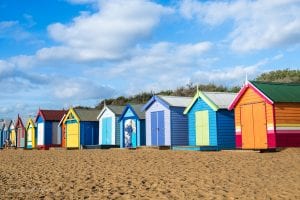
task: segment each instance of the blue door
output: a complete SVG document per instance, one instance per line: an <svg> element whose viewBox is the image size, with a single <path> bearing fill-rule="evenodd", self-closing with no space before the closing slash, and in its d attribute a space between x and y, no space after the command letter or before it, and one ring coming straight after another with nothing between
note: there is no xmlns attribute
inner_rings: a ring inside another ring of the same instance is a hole
<svg viewBox="0 0 300 200"><path fill-rule="evenodd" d="M153 146L157 146L157 112L151 112L151 143Z"/></svg>
<svg viewBox="0 0 300 200"><path fill-rule="evenodd" d="M165 141L164 124L164 111L159 111L155 112L152 112L151 115L151 144L154 146L161 146L165 145Z"/></svg>
<svg viewBox="0 0 300 200"><path fill-rule="evenodd" d="M110 117L106 118L103 118L102 123L102 144L112 144L111 138L112 136L112 118Z"/></svg>
<svg viewBox="0 0 300 200"><path fill-rule="evenodd" d="M161 111L157 112L157 131L158 137L157 135L158 139L158 146L162 146L165 145L165 136L164 131L165 133L164 128L164 111Z"/></svg>

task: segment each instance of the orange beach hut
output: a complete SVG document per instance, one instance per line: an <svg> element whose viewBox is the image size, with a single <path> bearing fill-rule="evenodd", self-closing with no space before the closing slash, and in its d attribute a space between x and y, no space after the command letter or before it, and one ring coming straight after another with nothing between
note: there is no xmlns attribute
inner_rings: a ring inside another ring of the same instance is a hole
<svg viewBox="0 0 300 200"><path fill-rule="evenodd" d="M234 109L235 115L236 143L236 147L242 149L274 149L280 147L300 147L300 84L282 83L271 83L251 81L245 84L233 101L229 106L229 110Z"/></svg>

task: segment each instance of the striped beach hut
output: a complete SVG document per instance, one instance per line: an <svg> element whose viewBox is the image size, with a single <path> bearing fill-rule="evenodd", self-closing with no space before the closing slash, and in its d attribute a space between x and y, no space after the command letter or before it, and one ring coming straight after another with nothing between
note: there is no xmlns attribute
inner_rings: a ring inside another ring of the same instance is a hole
<svg viewBox="0 0 300 200"><path fill-rule="evenodd" d="M99 124L98 123L97 116L100 110L92 109L70 108L63 121L65 125L66 135L66 145L64 145L68 148L80 148L84 146L93 145L97 145L98 143L98 139L99 135L98 128Z"/></svg>
<svg viewBox="0 0 300 200"><path fill-rule="evenodd" d="M124 107L124 106L104 105L103 109L102 109L97 118L99 121L99 145L116 146L120 147L120 124L119 120L118 120L123 111Z"/></svg>
<svg viewBox="0 0 300 200"><path fill-rule="evenodd" d="M17 138L15 128L15 123L13 120L10 124L8 129L9 139L11 141L11 145L12 147L16 147L17 145Z"/></svg>
<svg viewBox="0 0 300 200"><path fill-rule="evenodd" d="M18 115L17 119L16 120L15 127L16 133L17 143L17 147L20 148L24 148L25 146L25 134L26 130L22 120L20 116Z"/></svg>
<svg viewBox="0 0 300 200"><path fill-rule="evenodd" d="M139 146L143 146L146 145L145 124L145 113L141 111L143 105L133 105L127 104L123 111L123 112L119 118L120 126L120 147L123 148L135 148Z"/></svg>
<svg viewBox="0 0 300 200"><path fill-rule="evenodd" d="M26 128L26 148L28 149L32 149L36 148L37 137L36 130L36 125L32 119L31 118L27 121Z"/></svg>
<svg viewBox="0 0 300 200"><path fill-rule="evenodd" d="M155 95L143 106L142 111L145 111L146 121L146 146L181 146L188 145L188 121L187 117L183 113L184 109L188 106L192 99L193 98L187 97L167 96Z"/></svg>
<svg viewBox="0 0 300 200"><path fill-rule="evenodd" d="M66 112L65 110L42 110L40 109L37 114L35 121L37 125L37 148L44 149L49 149L49 147L60 147L61 145L61 136L59 135L57 127L61 119Z"/></svg>
<svg viewBox="0 0 300 200"><path fill-rule="evenodd" d="M234 149L235 147L235 135L234 116L234 112L227 109L229 105L232 101L236 95L236 93L214 92L207 92L197 91L196 94L191 102L184 112L188 117L189 142L189 146L194 147L194 150L211 150Z"/></svg>
<svg viewBox="0 0 300 200"><path fill-rule="evenodd" d="M230 110L234 109L235 115L236 143L236 148L247 149L272 149L280 147L300 147L300 84L278 83L272 83L252 81L248 82L247 81L229 107Z"/></svg>
<svg viewBox="0 0 300 200"><path fill-rule="evenodd" d="M0 144L2 148L3 146L4 145L6 140L9 139L10 133L9 129L12 122L13 121L9 119L6 119L2 120L0 127L2 128L1 131L1 137Z"/></svg>

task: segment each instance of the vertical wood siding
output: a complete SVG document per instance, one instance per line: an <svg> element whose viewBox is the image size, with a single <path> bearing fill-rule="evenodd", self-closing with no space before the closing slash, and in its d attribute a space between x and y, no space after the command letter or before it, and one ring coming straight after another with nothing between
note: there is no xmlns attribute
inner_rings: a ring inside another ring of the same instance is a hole
<svg viewBox="0 0 300 200"><path fill-rule="evenodd" d="M157 101L155 101L146 111L146 144L147 146L151 146L151 112L162 111L164 111L165 133L165 145L171 145L170 136L170 110L161 104Z"/></svg>
<svg viewBox="0 0 300 200"><path fill-rule="evenodd" d="M97 145L99 140L99 122L98 122L80 121L80 145Z"/></svg>
<svg viewBox="0 0 300 200"><path fill-rule="evenodd" d="M214 146L218 145L217 144L217 133L216 116L216 112L211 109L201 98L198 98L198 99L194 104L188 113L188 128L189 134L188 132L189 138L189 145L194 146L196 146L196 125L195 112L198 111L202 111L207 110L209 114L209 145Z"/></svg>
<svg viewBox="0 0 300 200"><path fill-rule="evenodd" d="M242 148L242 140L241 121L241 106L247 104L254 104L260 102L264 102L264 99L257 94L252 88L248 88L244 94L239 100L234 109L235 120L236 140L236 147L238 148ZM273 144L275 143L274 122L273 117L274 119L273 110L273 105L266 103L266 110L265 108L267 123L266 129L268 130L267 133L268 145Z"/></svg>
<svg viewBox="0 0 300 200"><path fill-rule="evenodd" d="M119 141L120 135L119 133L117 134L118 138L116 136L116 131L120 131L119 126L119 124L115 121L119 120L116 118L114 113L108 109L107 108L99 119L99 144L102 145L102 140L103 132L102 134L103 119L106 118L111 117L112 119L112 137L111 142L112 140L112 145L115 145L117 140ZM119 130L116 130L117 129Z"/></svg>
<svg viewBox="0 0 300 200"><path fill-rule="evenodd" d="M277 147L300 147L300 103L276 103L274 108L275 112L276 130L276 141Z"/></svg>
<svg viewBox="0 0 300 200"><path fill-rule="evenodd" d="M114 119L114 123L112 124L115 124L115 131L111 132L114 134L112 134L113 140L111 141L114 141L115 145L120 145L120 122L118 121L118 117L115 117Z"/></svg>
<svg viewBox="0 0 300 200"><path fill-rule="evenodd" d="M171 145L173 146L177 146L184 145L182 146L188 145L188 117L184 115L183 114L185 108L183 107L172 107L171 110Z"/></svg>
<svg viewBox="0 0 300 200"><path fill-rule="evenodd" d="M218 140L218 149L234 149L236 145L235 139L235 135L234 116L234 112L223 109L217 112L217 120Z"/></svg>

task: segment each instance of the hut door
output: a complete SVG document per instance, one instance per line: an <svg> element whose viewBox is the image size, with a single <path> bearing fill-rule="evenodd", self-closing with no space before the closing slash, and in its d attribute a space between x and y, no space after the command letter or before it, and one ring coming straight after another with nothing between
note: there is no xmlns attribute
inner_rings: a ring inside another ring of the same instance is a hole
<svg viewBox="0 0 300 200"><path fill-rule="evenodd" d="M38 123L38 145L44 145L44 123Z"/></svg>
<svg viewBox="0 0 300 200"><path fill-rule="evenodd" d="M249 149L262 149L267 148L267 142L266 123L265 104L263 103L257 103L255 104L242 105L241 108L241 117L242 139L242 148Z"/></svg>
<svg viewBox="0 0 300 200"><path fill-rule="evenodd" d="M32 138L33 136L32 129L30 126L27 133L27 148L32 148Z"/></svg>
<svg viewBox="0 0 300 200"><path fill-rule="evenodd" d="M133 118L129 118L124 121L124 146L130 148L130 147L135 148L136 148L137 144L137 131L136 120Z"/></svg>
<svg viewBox="0 0 300 200"><path fill-rule="evenodd" d="M112 144L112 140L111 142L112 136L112 118L110 117L106 118L103 118L102 123L102 144Z"/></svg>
<svg viewBox="0 0 300 200"><path fill-rule="evenodd" d="M66 130L67 136L67 147L70 148L78 148L79 146L79 124L76 122L67 122Z"/></svg>
<svg viewBox="0 0 300 200"><path fill-rule="evenodd" d="M208 111L198 111L195 113L196 117L196 145L205 146L209 145L209 115Z"/></svg>
<svg viewBox="0 0 300 200"><path fill-rule="evenodd" d="M165 145L165 141L164 124L164 111L158 111L156 112L151 112L151 144L154 146L161 146Z"/></svg>

